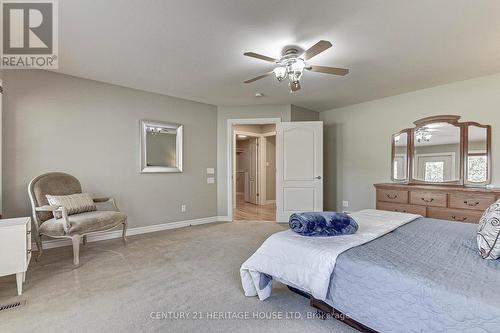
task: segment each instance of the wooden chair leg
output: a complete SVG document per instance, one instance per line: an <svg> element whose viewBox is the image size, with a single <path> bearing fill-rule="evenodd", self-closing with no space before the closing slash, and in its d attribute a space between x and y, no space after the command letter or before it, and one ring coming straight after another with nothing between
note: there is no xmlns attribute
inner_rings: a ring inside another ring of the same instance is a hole
<svg viewBox="0 0 500 333"><path fill-rule="evenodd" d="M41 238L43 236L39 235L38 235L36 239L36 242L38 251L37 258L36 256L35 260L37 263L40 259L42 255L43 251L42 241Z"/></svg>
<svg viewBox="0 0 500 333"><path fill-rule="evenodd" d="M126 236L127 228L127 222L123 223L123 225L122 237L125 247L127 244L127 240Z"/></svg>
<svg viewBox="0 0 500 333"><path fill-rule="evenodd" d="M77 266L79 265L79 251L81 236L79 235L74 235L73 237L72 235L72 240L74 259L74 265Z"/></svg>

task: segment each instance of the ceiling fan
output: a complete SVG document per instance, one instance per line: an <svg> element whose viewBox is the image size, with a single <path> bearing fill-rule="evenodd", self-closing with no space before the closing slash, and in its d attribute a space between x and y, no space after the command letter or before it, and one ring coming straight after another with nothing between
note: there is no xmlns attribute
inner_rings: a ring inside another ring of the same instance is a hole
<svg viewBox="0 0 500 333"><path fill-rule="evenodd" d="M243 55L274 63L278 66L273 70L251 79L244 81L244 83L251 83L268 76L274 74L279 82L281 82L288 77L290 90L291 93L301 89L300 80L304 70L323 73L344 76L350 71L347 69L323 66L310 65L306 62L315 56L331 47L332 45L329 41L321 40L300 55L298 48L291 47L284 50L282 57L279 60L252 52L247 52Z"/></svg>

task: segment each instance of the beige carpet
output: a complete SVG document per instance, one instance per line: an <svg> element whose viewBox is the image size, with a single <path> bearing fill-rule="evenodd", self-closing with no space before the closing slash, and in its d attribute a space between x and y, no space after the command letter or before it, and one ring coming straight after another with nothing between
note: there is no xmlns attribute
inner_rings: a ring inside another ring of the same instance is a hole
<svg viewBox="0 0 500 333"><path fill-rule="evenodd" d="M204 225L130 237L128 246L124 247L120 240L114 240L90 243L81 249L81 265L77 268L72 267L72 253L69 247L47 250L39 263L31 262L22 298L27 300L26 307L0 312L0 332L135 332L139 331L190 332L355 332L351 328L333 319L323 320L309 317L315 314L314 309L310 308L306 299L291 292L284 286L276 283L271 297L264 302L243 295L239 273L240 266L270 234L284 229L284 227L271 222L237 222ZM0 303L16 298L15 277L0 277ZM279 316L283 319L254 319L254 317ZM153 319L157 312L163 312L164 319ZM230 319L235 313L248 319ZM221 320L216 318L218 312L226 312ZM183 314L190 319L178 318Z"/></svg>

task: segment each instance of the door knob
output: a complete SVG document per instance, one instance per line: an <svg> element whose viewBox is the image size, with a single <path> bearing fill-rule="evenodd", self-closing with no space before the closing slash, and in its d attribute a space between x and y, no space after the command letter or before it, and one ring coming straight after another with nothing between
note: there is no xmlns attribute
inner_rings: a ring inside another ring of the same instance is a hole
<svg viewBox="0 0 500 333"><path fill-rule="evenodd" d="M320 176L316 176L315 179L322 179L322 177Z"/></svg>

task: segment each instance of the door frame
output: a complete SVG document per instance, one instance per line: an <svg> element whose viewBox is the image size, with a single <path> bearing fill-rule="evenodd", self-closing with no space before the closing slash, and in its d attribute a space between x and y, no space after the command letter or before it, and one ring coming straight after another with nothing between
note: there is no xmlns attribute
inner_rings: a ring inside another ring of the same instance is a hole
<svg viewBox="0 0 500 333"><path fill-rule="evenodd" d="M281 118L242 118L238 119L227 119L227 167L226 177L227 185L227 213L229 221L233 221L233 195L234 197L233 188L233 162L235 159L235 150L232 148L235 147L235 137L233 134L233 125L254 125L273 124L277 127L281 122ZM276 148L276 155L278 151Z"/></svg>

